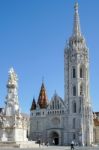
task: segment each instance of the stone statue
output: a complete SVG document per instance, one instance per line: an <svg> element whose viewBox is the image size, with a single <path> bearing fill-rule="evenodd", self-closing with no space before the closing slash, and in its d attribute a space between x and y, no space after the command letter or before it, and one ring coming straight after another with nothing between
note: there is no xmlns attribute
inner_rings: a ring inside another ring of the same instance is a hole
<svg viewBox="0 0 99 150"><path fill-rule="evenodd" d="M0 116L0 124L4 129L6 126L6 117L4 116Z"/></svg>
<svg viewBox="0 0 99 150"><path fill-rule="evenodd" d="M12 67L9 71L8 86L9 85L15 85L17 88L17 83L18 79L17 75Z"/></svg>

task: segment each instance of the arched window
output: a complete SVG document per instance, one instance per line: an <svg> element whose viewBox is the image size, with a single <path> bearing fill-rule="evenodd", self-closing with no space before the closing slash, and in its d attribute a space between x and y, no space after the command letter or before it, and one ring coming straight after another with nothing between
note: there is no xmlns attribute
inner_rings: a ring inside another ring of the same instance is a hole
<svg viewBox="0 0 99 150"><path fill-rule="evenodd" d="M73 113L76 113L76 101L75 103L74 101L72 107L73 105L72 109L73 107Z"/></svg>
<svg viewBox="0 0 99 150"><path fill-rule="evenodd" d="M52 109L52 105L50 105L50 109Z"/></svg>
<svg viewBox="0 0 99 150"><path fill-rule="evenodd" d="M82 96L83 92L83 87L81 83L80 88L80 96Z"/></svg>
<svg viewBox="0 0 99 150"><path fill-rule="evenodd" d="M73 66L73 73L72 71L73 75L72 73L73 78L76 78L76 70Z"/></svg>
<svg viewBox="0 0 99 150"><path fill-rule="evenodd" d="M73 129L75 129L76 123L76 119L74 117L73 119Z"/></svg>
<svg viewBox="0 0 99 150"><path fill-rule="evenodd" d="M80 78L83 78L83 69L84 68L80 67Z"/></svg>
<svg viewBox="0 0 99 150"><path fill-rule="evenodd" d="M60 104L60 110L61 108L61 102Z"/></svg>
<svg viewBox="0 0 99 150"><path fill-rule="evenodd" d="M81 113L81 98L79 101L79 113Z"/></svg>
<svg viewBox="0 0 99 150"><path fill-rule="evenodd" d="M73 86L73 96L76 96L76 86Z"/></svg>
<svg viewBox="0 0 99 150"><path fill-rule="evenodd" d="M64 110L62 110L62 114L64 114Z"/></svg>
<svg viewBox="0 0 99 150"><path fill-rule="evenodd" d="M54 100L52 104L53 108L54 110Z"/></svg>
<svg viewBox="0 0 99 150"><path fill-rule="evenodd" d="M59 100L57 103L57 109L59 109Z"/></svg>

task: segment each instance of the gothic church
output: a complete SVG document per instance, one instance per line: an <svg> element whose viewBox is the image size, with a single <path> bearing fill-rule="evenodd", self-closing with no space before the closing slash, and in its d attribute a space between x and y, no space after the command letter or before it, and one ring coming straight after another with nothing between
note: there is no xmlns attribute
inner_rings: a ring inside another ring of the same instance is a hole
<svg viewBox="0 0 99 150"><path fill-rule="evenodd" d="M70 144L72 140L81 145L90 145L93 141L93 116L91 103L89 89L89 60L88 47L87 47L85 39L81 32L80 27L80 22L78 10L78 3L75 3L74 10L74 19L73 32L64 50L64 100L56 93L55 93L50 101L48 101L46 94L46 90L44 84L45 83L42 83L40 92L37 103L36 102L34 98L33 100L30 112L30 139L32 140L36 140L41 139L43 143L48 141L50 145L54 143L56 145L66 145Z"/></svg>

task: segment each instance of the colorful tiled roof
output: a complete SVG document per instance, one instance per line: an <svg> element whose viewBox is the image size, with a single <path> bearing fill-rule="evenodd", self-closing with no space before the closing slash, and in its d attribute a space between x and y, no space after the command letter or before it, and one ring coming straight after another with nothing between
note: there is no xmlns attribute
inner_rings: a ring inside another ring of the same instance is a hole
<svg viewBox="0 0 99 150"><path fill-rule="evenodd" d="M38 99L38 103L41 109L48 107L47 106L48 101L46 93L46 89L45 88L44 83L42 83L39 95Z"/></svg>

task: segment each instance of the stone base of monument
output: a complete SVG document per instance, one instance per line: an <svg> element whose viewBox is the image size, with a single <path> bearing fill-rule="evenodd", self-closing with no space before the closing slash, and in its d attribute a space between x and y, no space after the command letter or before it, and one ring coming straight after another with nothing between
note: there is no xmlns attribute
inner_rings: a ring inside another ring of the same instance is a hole
<svg viewBox="0 0 99 150"><path fill-rule="evenodd" d="M21 142L12 142L8 141L10 142L6 141L8 142L4 141L6 142L0 142L0 148L38 148L39 146L39 144L36 144L35 141L31 141Z"/></svg>
<svg viewBox="0 0 99 150"><path fill-rule="evenodd" d="M28 141L26 142L18 142L16 143L20 145L18 146L21 148L34 148L32 147L36 148L39 147L39 143L38 145L35 141Z"/></svg>

